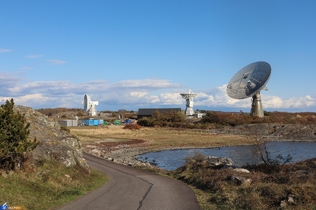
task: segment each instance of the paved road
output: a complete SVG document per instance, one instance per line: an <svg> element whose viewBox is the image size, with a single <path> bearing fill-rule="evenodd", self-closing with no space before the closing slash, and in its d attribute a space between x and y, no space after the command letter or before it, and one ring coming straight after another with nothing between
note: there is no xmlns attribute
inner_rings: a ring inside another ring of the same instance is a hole
<svg viewBox="0 0 316 210"><path fill-rule="evenodd" d="M196 210L200 209L197 203L197 201L193 192L187 185L179 181L140 169L121 165L102 159L86 154L84 154L84 158L88 161L89 166L104 173L109 177L109 181L104 185L98 189L58 209L59 210L88 210L86 209L93 210Z"/></svg>

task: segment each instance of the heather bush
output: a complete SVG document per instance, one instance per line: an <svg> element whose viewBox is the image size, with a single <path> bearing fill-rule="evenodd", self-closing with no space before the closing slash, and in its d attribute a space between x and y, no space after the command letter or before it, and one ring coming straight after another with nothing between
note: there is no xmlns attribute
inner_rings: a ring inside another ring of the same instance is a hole
<svg viewBox="0 0 316 210"><path fill-rule="evenodd" d="M140 119L137 121L137 123L138 125L146 127L153 127L155 126L154 119L152 118L144 117Z"/></svg>
<svg viewBox="0 0 316 210"><path fill-rule="evenodd" d="M228 126L226 125L233 126L246 124L269 123L292 124L316 124L316 113L298 113L276 112L264 112L265 117L261 118L251 116L242 112L238 113L218 112L212 112L210 111L202 118L201 123L207 123L214 124L218 126Z"/></svg>
<svg viewBox="0 0 316 210"><path fill-rule="evenodd" d="M280 165L278 172L271 173L261 169L267 165L263 164L250 166L245 166L251 173L239 173L229 169L213 169L206 163L204 155L197 153L194 156L186 158L185 165L174 171L174 177L183 181L205 192L207 196L207 202L209 207L205 207L205 209L281 209L281 202L286 203L288 209L313 209L316 205L316 193L315 189L316 183L316 158L298 163ZM252 180L250 185L237 184L229 178L233 176L237 176ZM289 197L293 198L294 202L289 202Z"/></svg>
<svg viewBox="0 0 316 210"><path fill-rule="evenodd" d="M175 111L169 112L161 113L157 110L153 113L152 117L144 117L138 120L137 124L142 125L140 126L151 127L157 126L160 127L183 127L179 125L185 124L184 123L186 119L186 115L184 113L180 112L173 112Z"/></svg>
<svg viewBox="0 0 316 210"><path fill-rule="evenodd" d="M124 129L137 130L141 129L141 126L137 124L127 124L122 128Z"/></svg>
<svg viewBox="0 0 316 210"><path fill-rule="evenodd" d="M266 144L266 142L262 141L259 136L259 138L257 138L258 143L254 145L254 153L258 155L260 160L262 163L260 166L260 171L268 174L281 172L280 171L281 169L283 165L284 165L291 162L292 158L293 157L289 154L286 156L281 155L283 154L279 154L275 157L273 157L270 151L268 151Z"/></svg>
<svg viewBox="0 0 316 210"><path fill-rule="evenodd" d="M240 111L240 113L220 112L211 111L207 111L205 116L201 119L186 119L186 115L182 112L162 113L155 111L152 117L145 117L138 120L138 124L142 126L149 127L168 127L183 128L198 129L219 128L223 126L234 126L248 124L270 123L287 124L316 124L316 113L298 113L276 112L264 112L265 117L261 118L252 116L249 114Z"/></svg>

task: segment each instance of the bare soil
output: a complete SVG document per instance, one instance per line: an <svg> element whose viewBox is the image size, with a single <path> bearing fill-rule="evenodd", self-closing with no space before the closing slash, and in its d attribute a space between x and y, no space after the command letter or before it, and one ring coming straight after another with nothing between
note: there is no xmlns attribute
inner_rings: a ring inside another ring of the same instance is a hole
<svg viewBox="0 0 316 210"><path fill-rule="evenodd" d="M110 152L122 149L123 148L129 148L129 149L133 148L142 147L142 145L145 141L143 140L134 139L130 140L122 142L105 142L107 141L98 142L94 143L92 142L88 144L83 144L85 151L89 151L89 148L98 148L99 150L106 151Z"/></svg>

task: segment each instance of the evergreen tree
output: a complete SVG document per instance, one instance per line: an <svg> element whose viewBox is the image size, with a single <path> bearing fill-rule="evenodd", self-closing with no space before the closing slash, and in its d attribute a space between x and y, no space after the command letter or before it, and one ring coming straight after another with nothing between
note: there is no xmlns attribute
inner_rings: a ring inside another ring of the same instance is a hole
<svg viewBox="0 0 316 210"><path fill-rule="evenodd" d="M25 153L32 150L36 147L38 143L35 137L34 141L29 141L28 138L30 132L29 129L30 124L26 122L25 116L20 113L13 110L14 106L14 102L12 98L9 102L7 99L6 103L0 106L0 169L11 170L16 169L21 167L22 163L26 160Z"/></svg>

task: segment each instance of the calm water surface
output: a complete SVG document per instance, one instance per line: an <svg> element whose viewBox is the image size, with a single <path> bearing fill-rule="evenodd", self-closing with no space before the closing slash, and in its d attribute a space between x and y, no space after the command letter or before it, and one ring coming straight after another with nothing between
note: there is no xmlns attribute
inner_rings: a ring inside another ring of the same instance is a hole
<svg viewBox="0 0 316 210"><path fill-rule="evenodd" d="M184 165L186 157L193 156L197 152L203 154L207 156L226 157L232 159L234 165L241 166L249 164L254 164L259 162L259 159L255 153L254 146L232 146L228 147L224 147L205 149L194 149L172 150L168 150L157 152L153 152L140 155L136 156L137 159L148 162L155 162L157 165L159 167L166 170L174 170L183 165ZM290 154L292 158L292 162L296 162L316 157L316 142L270 142L265 145L273 158L280 154L284 156L284 157Z"/></svg>

